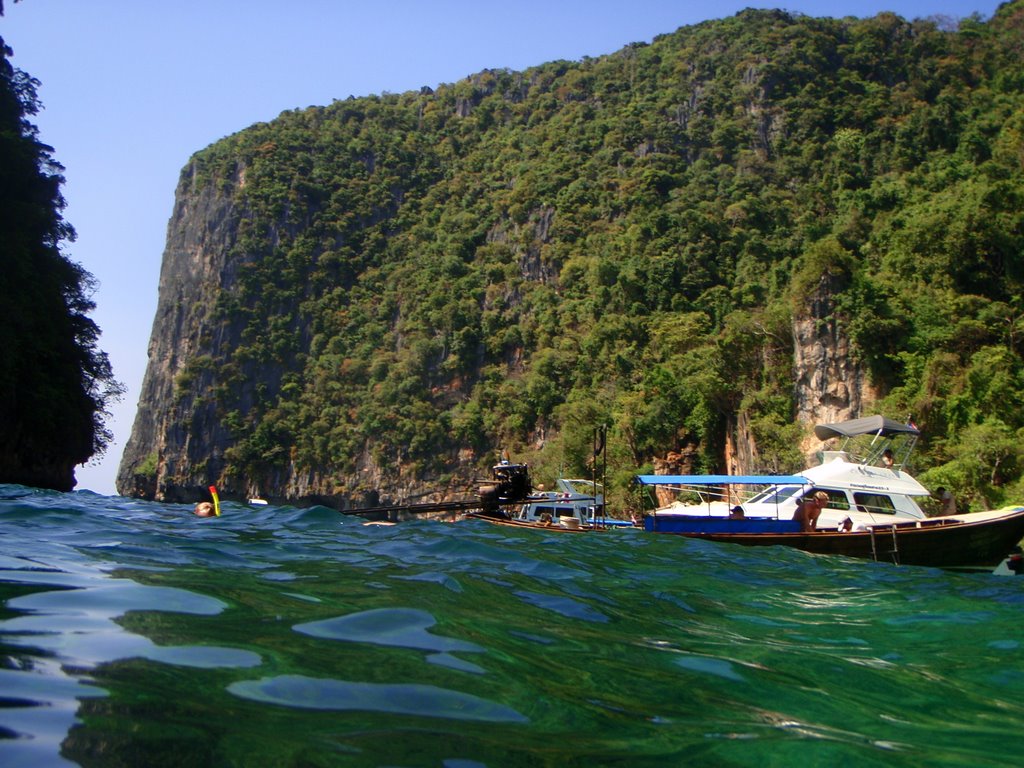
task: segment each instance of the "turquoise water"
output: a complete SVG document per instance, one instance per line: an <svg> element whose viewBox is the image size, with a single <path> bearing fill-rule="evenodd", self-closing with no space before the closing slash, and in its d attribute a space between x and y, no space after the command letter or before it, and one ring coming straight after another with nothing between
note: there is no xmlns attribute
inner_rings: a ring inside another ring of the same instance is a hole
<svg viewBox="0 0 1024 768"><path fill-rule="evenodd" d="M253 507L227 503L222 518L196 519L189 508L84 493L60 494L0 485L0 766L439 766L1000 766L1016 765L1024 749L1023 578L957 573L814 556L773 548L746 549L631 531L576 535L513 530L478 521L448 524L423 520L379 527L323 508Z"/></svg>

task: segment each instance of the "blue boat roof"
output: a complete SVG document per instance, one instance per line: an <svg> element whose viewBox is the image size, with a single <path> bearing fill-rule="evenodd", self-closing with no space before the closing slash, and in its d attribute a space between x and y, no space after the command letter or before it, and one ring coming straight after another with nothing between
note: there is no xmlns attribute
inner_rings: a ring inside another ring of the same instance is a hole
<svg viewBox="0 0 1024 768"><path fill-rule="evenodd" d="M811 484L809 480L801 476L767 475L749 475L743 476L721 475L637 475L635 478L638 483L646 485L788 485L807 485Z"/></svg>

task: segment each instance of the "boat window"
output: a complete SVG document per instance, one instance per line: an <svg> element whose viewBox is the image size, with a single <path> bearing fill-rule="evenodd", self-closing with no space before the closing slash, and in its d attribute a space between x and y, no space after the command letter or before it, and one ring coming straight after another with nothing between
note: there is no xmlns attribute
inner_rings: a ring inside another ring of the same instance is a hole
<svg viewBox="0 0 1024 768"><path fill-rule="evenodd" d="M897 511L891 499L888 495L858 492L854 494L854 499L860 511L879 514L893 514Z"/></svg>
<svg viewBox="0 0 1024 768"><path fill-rule="evenodd" d="M845 490L837 490L834 488L825 488L813 487L804 495L804 499L814 499L814 495L823 490L828 496L828 502L824 505L830 509L837 509L849 511L850 507L850 500L847 499Z"/></svg>
<svg viewBox="0 0 1024 768"><path fill-rule="evenodd" d="M748 501L748 503L757 503L762 501L766 497L770 495L774 492L775 488L773 487L760 491L752 496Z"/></svg>
<svg viewBox="0 0 1024 768"><path fill-rule="evenodd" d="M832 509L846 511L850 510L850 504L847 496L845 492L841 490L822 488L814 488L807 496L812 497L819 491L824 491L828 496L827 507Z"/></svg>
<svg viewBox="0 0 1024 768"><path fill-rule="evenodd" d="M773 487L760 491L746 503L779 504L793 496L800 488L800 486Z"/></svg>

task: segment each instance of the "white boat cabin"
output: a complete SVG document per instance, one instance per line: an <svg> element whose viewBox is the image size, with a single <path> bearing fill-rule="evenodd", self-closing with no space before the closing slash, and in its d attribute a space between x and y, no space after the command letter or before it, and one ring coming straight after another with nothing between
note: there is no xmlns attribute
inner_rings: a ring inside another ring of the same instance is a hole
<svg viewBox="0 0 1024 768"><path fill-rule="evenodd" d="M572 479L558 479L555 490L542 490L533 492L516 511L512 519L538 523L550 523L557 526L574 528L593 525L596 520L599 525L605 522L603 488L600 484L590 480Z"/></svg>
<svg viewBox="0 0 1024 768"><path fill-rule="evenodd" d="M927 517L917 500L930 497L930 492L906 471L906 463L919 433L916 427L875 416L836 424L818 425L814 432L822 441L841 440L839 449L822 451L820 464L790 476L676 476L672 477L642 476L637 479L644 484L668 485L680 492L681 498L669 505L655 510L654 515L702 515L733 517L792 519L799 503L806 497L823 490L829 497L818 519L817 528L856 530L897 520L919 520Z"/></svg>

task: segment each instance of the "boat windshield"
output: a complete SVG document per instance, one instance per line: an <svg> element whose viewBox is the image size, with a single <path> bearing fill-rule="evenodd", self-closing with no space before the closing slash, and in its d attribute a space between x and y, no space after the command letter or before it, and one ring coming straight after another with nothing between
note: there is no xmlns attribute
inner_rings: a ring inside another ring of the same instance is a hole
<svg viewBox="0 0 1024 768"><path fill-rule="evenodd" d="M879 465L894 469L906 469L920 432L914 423L905 424L880 416L872 416L838 423L815 425L814 435L824 442L839 441L838 451L834 447L823 452L823 459L828 460L838 455L846 460L867 465Z"/></svg>
<svg viewBox="0 0 1024 768"><path fill-rule="evenodd" d="M559 478L557 482L558 491L575 494L579 496L592 498L601 497L603 493L603 489L602 484L589 480Z"/></svg>
<svg viewBox="0 0 1024 768"><path fill-rule="evenodd" d="M801 489L801 486L772 486L760 492L751 498L747 503L779 504L790 498Z"/></svg>

